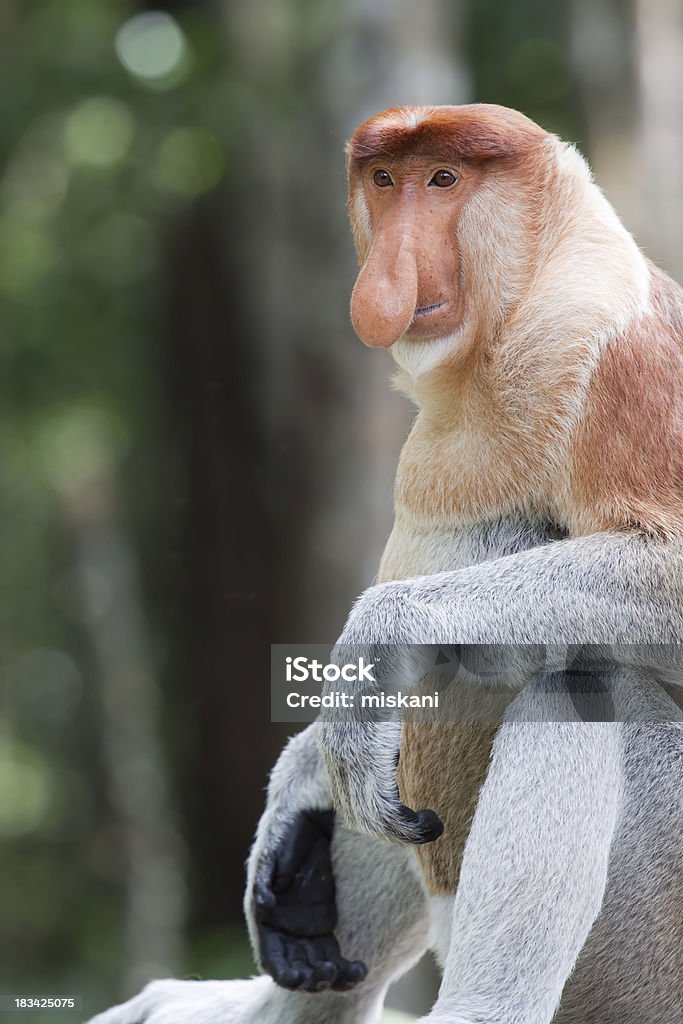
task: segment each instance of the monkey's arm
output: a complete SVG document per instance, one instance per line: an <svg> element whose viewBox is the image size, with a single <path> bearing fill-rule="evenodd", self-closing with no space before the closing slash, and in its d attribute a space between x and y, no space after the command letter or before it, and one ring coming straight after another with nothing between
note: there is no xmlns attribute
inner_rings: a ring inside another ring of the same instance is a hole
<svg viewBox="0 0 683 1024"><path fill-rule="evenodd" d="M378 661L378 681L358 691L353 711L340 723L331 712L323 712L318 743L327 769L334 802L352 828L394 840L415 843L430 841L440 835L439 821L429 812L416 813L400 803L395 777L400 738L400 722L378 722L375 712L361 709L360 696L396 685L396 661L382 656L392 645L527 644L530 673L544 664L533 644L600 644L615 664L680 669L683 662L683 640L683 542L664 542L632 534L605 533L553 543L452 572L376 586L363 593L352 611L339 643L365 651L367 661ZM421 655L412 653L398 674L400 683L415 683L434 663L428 647ZM529 675L520 667L519 678ZM651 645L645 651L635 645Z"/></svg>

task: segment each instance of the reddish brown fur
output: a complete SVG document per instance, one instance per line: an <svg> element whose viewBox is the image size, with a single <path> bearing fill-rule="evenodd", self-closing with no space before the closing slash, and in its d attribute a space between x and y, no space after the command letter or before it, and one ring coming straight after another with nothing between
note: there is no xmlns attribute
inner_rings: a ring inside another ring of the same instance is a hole
<svg viewBox="0 0 683 1024"><path fill-rule="evenodd" d="M398 362L422 411L401 455L395 493L403 516L385 551L379 578L398 579L444 569L427 555L419 534L440 533L455 524L527 509L546 515L573 536L609 529L633 529L670 536L683 535L683 291L653 268L650 307L645 313L649 271L629 236L617 227L577 157L565 150L558 165L556 145L542 129L515 111L484 105L464 107L395 108L361 125L349 145L350 210L361 264L367 266L370 251L386 224L386 196L374 198L369 190L374 160L385 159L400 188L405 174L420 171L418 158L441 161L458 168L463 210L446 224L459 253L466 333L435 369L415 372L405 351ZM418 851L427 885L432 892L453 892L479 790L486 774L495 726L484 726L456 713L445 717L463 724L404 722L398 775L400 794L409 807L433 807L447 824L443 839ZM489 218L466 220L479 187L488 187ZM388 248L376 268L395 266ZM558 248L564 257L562 272L551 261ZM508 295L509 270L514 286Z"/></svg>
<svg viewBox="0 0 683 1024"><path fill-rule="evenodd" d="M431 726L405 722L403 727L401 750L397 779L402 800L410 807L430 806L443 821L446 840L416 848L427 889L434 894L454 894L457 888L464 850L469 834L479 794L487 775L492 745L499 726L489 725L445 723ZM456 766L452 775L443 765Z"/></svg>
<svg viewBox="0 0 683 1024"><path fill-rule="evenodd" d="M586 533L601 529L634 528L665 536L683 536L683 307L683 289L654 267L652 273L651 312L608 346L599 363L591 387L582 423L575 439L571 481L572 495L578 511L577 533Z"/></svg>
<svg viewBox="0 0 683 1024"><path fill-rule="evenodd" d="M428 109L428 116L414 127L401 121L405 108L393 108L380 118L374 117L363 123L356 131L349 144L348 150L351 160L360 162L379 157L396 157L408 155L426 155L451 162L466 161L478 162L498 158L519 157L547 139L547 132L520 113L496 105L473 104L460 106L446 106Z"/></svg>

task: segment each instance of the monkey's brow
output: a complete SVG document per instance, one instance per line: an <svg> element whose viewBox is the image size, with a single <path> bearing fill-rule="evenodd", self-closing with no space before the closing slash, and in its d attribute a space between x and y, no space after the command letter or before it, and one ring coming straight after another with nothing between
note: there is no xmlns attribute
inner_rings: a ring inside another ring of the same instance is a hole
<svg viewBox="0 0 683 1024"><path fill-rule="evenodd" d="M348 147L351 159L363 163L373 159L386 160L431 159L444 159L444 157L433 150L421 150L400 152L392 147L379 147L354 143Z"/></svg>
<svg viewBox="0 0 683 1024"><path fill-rule="evenodd" d="M361 158L352 158L352 162L361 170L385 169L393 173L403 168L408 168L414 164L429 162L432 166L431 170L446 166L459 174L463 173L464 160L447 159L432 152L426 153L387 154L374 153L370 156Z"/></svg>
<svg viewBox="0 0 683 1024"><path fill-rule="evenodd" d="M400 110L388 112L361 125L348 143L347 151L351 160L363 161L373 157L401 156L406 155L431 156L449 161L458 160L478 162L499 158L518 157L530 151L548 138L548 133L522 115L497 108L476 107L435 108L430 115L416 121Z"/></svg>

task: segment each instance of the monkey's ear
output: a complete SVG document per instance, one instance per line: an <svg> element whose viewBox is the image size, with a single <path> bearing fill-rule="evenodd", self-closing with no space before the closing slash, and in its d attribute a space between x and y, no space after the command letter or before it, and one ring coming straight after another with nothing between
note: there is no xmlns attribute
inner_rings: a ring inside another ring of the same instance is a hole
<svg viewBox="0 0 683 1024"><path fill-rule="evenodd" d="M393 108L368 120L358 128L348 144L347 150L351 164L379 157L397 157L409 155L425 155L452 162L464 161L477 162L522 156L550 137L546 131L518 111L492 104L473 104L460 106L418 107L403 107Z"/></svg>

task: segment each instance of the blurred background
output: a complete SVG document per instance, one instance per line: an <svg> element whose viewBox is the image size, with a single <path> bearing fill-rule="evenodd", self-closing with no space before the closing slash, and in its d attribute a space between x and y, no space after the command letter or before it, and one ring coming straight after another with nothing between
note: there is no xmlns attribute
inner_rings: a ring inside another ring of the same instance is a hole
<svg viewBox="0 0 683 1024"><path fill-rule="evenodd" d="M513 106L576 143L590 157L599 181L648 254L674 275L683 276L683 0L458 0L249 0L170 0L162 5L104 0L0 0L0 788L0 992L84 995L84 1016L129 994L154 975L237 977L253 970L241 915L244 863L263 801L266 778L287 733L269 722L269 644L334 641L354 596L371 581L391 522L392 472L412 414L406 401L390 390L391 359L363 349L351 331L346 308L356 269L345 213L344 141L363 118L395 103L492 101ZM429 999L430 977L426 971L392 994L393 1003L417 1013Z"/></svg>

